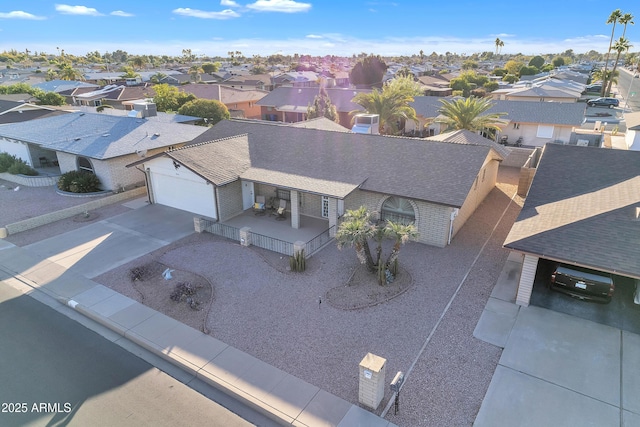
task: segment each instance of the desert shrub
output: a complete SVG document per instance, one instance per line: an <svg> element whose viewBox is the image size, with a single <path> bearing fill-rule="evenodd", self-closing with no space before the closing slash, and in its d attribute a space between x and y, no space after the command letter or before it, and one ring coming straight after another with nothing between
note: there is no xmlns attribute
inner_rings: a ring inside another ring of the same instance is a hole
<svg viewBox="0 0 640 427"><path fill-rule="evenodd" d="M13 164L8 168L7 172L14 175L19 174L23 175L34 176L38 175L38 172L30 166L26 164L23 160L16 158Z"/></svg>
<svg viewBox="0 0 640 427"><path fill-rule="evenodd" d="M136 267L131 269L130 272L130 279L133 281L143 281L149 278L150 274L150 269L145 266L139 266L141 267Z"/></svg>
<svg viewBox="0 0 640 427"><path fill-rule="evenodd" d="M202 287L201 285L195 285L189 282L181 282L176 285L174 291L170 295L170 300L177 302L184 300L190 308L194 310L198 310L201 302L195 299L196 294L198 289Z"/></svg>
<svg viewBox="0 0 640 427"><path fill-rule="evenodd" d="M98 177L91 173L83 171L70 171L62 174L58 182L58 188L64 191L79 193L87 193L100 191L100 181Z"/></svg>

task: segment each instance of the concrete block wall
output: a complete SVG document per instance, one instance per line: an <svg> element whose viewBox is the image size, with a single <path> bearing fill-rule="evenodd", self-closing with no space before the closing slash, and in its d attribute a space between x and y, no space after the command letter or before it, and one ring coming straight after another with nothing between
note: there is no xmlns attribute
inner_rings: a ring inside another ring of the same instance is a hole
<svg viewBox="0 0 640 427"><path fill-rule="evenodd" d="M506 167L522 167L525 163L531 154L534 150L533 148L509 147L511 153L507 157L501 164Z"/></svg>
<svg viewBox="0 0 640 427"><path fill-rule="evenodd" d="M481 170L477 178L477 186L474 184L471 189L464 204L459 210L458 214L454 221L453 230L454 237L473 213L495 187L497 179L497 175L500 164L497 161L493 160L487 163Z"/></svg>
<svg viewBox="0 0 640 427"><path fill-rule="evenodd" d="M522 197L526 197L530 188L532 182L534 178L536 170L535 168L528 168L524 167L520 169L518 185L517 194Z"/></svg>
<svg viewBox="0 0 640 427"><path fill-rule="evenodd" d="M219 212L218 213L218 218L220 221L224 221L242 212L243 208L242 185L240 180L237 180L229 184L222 186L216 188L216 194Z"/></svg>
<svg viewBox="0 0 640 427"><path fill-rule="evenodd" d="M6 172L0 174L0 179L1 179L21 185L29 187L40 187L51 186L56 185L59 178L59 176L35 176L17 175L13 175Z"/></svg>
<svg viewBox="0 0 640 427"><path fill-rule="evenodd" d="M57 152L56 154L58 158L60 171L63 174L67 172L77 170L77 163L76 156L71 154L61 152Z"/></svg>
<svg viewBox="0 0 640 427"><path fill-rule="evenodd" d="M120 202L135 197L140 197L146 195L146 187L140 187L128 191L108 196L79 205L46 214L7 225L5 229L7 235L14 234L41 226L63 219L71 217L86 211L89 211ZM2 234L2 229L0 229L0 234Z"/></svg>
<svg viewBox="0 0 640 427"><path fill-rule="evenodd" d="M321 218L322 216L322 196L314 194L306 193L300 193L301 200L300 213L309 216Z"/></svg>

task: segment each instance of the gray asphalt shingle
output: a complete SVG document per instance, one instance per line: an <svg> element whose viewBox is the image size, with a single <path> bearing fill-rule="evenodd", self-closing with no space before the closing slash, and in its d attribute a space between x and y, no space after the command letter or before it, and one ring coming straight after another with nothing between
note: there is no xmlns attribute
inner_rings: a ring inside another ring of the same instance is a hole
<svg viewBox="0 0 640 427"><path fill-rule="evenodd" d="M131 117L125 117L86 113L71 113L19 123L6 124L0 127L0 137L10 138L35 144L47 149L75 154L97 159L106 159L134 153L139 150L159 148L184 143L193 139L206 131L205 127L164 122Z"/></svg>
<svg viewBox="0 0 640 427"><path fill-rule="evenodd" d="M504 243L505 247L540 256L570 263L576 263L625 275L640 277L640 221L635 216L640 206L640 152L553 144L547 144L545 148L525 203L518 218Z"/></svg>
<svg viewBox="0 0 640 427"><path fill-rule="evenodd" d="M290 181L291 187L308 185L311 179L319 183L336 183L329 190L331 195L343 194L347 186L372 191L457 207L463 204L485 160L491 155L500 160L500 155L489 145L440 142L412 138L390 137L298 128L283 124L242 120L226 120L219 123L197 138L192 142L198 143L247 134L251 168L237 173L252 174L251 178L260 181L298 177L298 181ZM209 152L200 155L211 157L213 163L205 167L216 167L217 143L207 144ZM254 174L257 169L271 171L270 175L263 173L262 178Z"/></svg>

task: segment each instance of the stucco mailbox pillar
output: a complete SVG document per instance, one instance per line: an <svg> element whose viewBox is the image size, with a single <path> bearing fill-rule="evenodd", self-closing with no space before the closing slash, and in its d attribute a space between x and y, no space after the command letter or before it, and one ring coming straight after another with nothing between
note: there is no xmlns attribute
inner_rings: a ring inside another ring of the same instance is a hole
<svg viewBox="0 0 640 427"><path fill-rule="evenodd" d="M250 246L251 244L251 228L249 227L244 227L239 230L240 242L242 246Z"/></svg>
<svg viewBox="0 0 640 427"><path fill-rule="evenodd" d="M375 355L369 352L361 361L359 367L359 401L360 403L373 409L377 409L384 396L385 384L386 359Z"/></svg>

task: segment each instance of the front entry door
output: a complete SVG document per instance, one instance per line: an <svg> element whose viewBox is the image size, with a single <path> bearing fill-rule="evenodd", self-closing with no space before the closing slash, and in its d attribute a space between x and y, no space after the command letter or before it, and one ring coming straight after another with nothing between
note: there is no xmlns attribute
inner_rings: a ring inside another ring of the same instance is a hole
<svg viewBox="0 0 640 427"><path fill-rule="evenodd" d="M253 206L254 202L254 183L249 181L241 181L242 183L243 210L249 209Z"/></svg>

